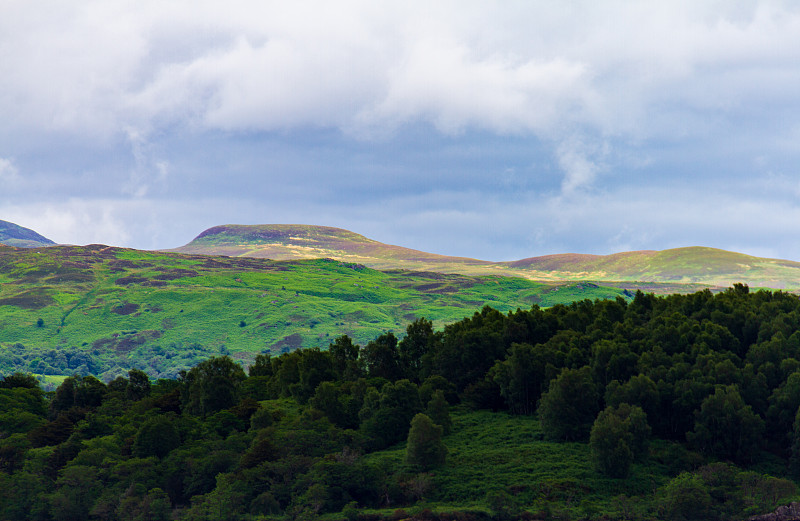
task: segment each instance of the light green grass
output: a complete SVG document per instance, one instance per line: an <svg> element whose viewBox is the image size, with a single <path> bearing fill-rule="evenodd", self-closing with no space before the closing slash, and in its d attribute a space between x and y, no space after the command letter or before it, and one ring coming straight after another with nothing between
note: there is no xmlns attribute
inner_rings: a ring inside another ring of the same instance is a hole
<svg viewBox="0 0 800 521"><path fill-rule="evenodd" d="M3 252L0 256L0 274L11 281L0 288L0 371L18 370L50 349L80 349L92 355L103 371L151 362L149 347L160 347L166 360L154 361L167 367L188 345L202 346L197 355L229 354L246 363L261 352L278 353L300 347L326 347L337 335L348 334L362 345L387 331L401 336L410 322L425 316L438 328L470 315L487 304L503 312L539 305L546 306L587 298L617 298L624 290L587 284L544 285L519 278L496 276L477 277L401 271L383 272L348 263L321 259L287 262L251 259L214 258L118 249L94 251L79 247L55 247L40 251ZM13 359L27 356L22 366Z"/></svg>

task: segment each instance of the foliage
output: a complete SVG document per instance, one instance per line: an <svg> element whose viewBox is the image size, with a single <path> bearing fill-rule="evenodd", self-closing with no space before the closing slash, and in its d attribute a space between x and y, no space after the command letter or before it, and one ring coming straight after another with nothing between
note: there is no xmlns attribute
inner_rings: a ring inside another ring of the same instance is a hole
<svg viewBox="0 0 800 521"><path fill-rule="evenodd" d="M588 366L578 369L564 369L557 378L551 381L549 389L542 397L539 409L539 413L545 432L546 437L551 440L578 440L585 439L588 435L598 409L599 397Z"/></svg>
<svg viewBox="0 0 800 521"><path fill-rule="evenodd" d="M645 413L638 407L623 403L616 407L608 407L599 413L592 427L590 434L590 445L594 466L600 472L615 478L624 478L628 476L631 465L635 458L641 458L646 452L647 439L650 433L650 428L647 422Z"/></svg>
<svg viewBox="0 0 800 521"><path fill-rule="evenodd" d="M444 464L447 454L447 449L442 441L442 427L435 424L426 414L418 413L412 420L408 436L405 459L406 463L423 471L431 470Z"/></svg>
<svg viewBox="0 0 800 521"><path fill-rule="evenodd" d="M751 407L745 404L735 386L728 386L718 388L702 402L700 410L696 414L695 429L687 435L688 439L699 447L702 451L718 457L739 462L749 462L754 460L763 444L764 421L753 412Z"/></svg>
<svg viewBox="0 0 800 521"><path fill-rule="evenodd" d="M54 392L44 392L35 375L14 373L0 380L0 520L109 519L383 519L416 517L422 519L735 519L769 511L798 495L787 469L797 472L800 371L800 301L792 295L735 288L715 295L710 292L662 297L637 293L633 300L595 301L503 313L487 308L431 334L425 322L417 322L419 365L404 361L402 342L382 332L371 342L380 348L371 355L342 333L324 350L312 348L258 356L248 376L233 357L213 356L171 379L150 379L145 372L124 371L107 381L79 373L62 378ZM446 464L429 469L448 447ZM538 415L529 412L540 390Z"/></svg>

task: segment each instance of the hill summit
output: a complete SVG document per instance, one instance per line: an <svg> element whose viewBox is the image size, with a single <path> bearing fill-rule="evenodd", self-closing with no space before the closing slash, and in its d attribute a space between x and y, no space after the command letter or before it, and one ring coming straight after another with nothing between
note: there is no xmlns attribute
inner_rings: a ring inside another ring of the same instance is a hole
<svg viewBox="0 0 800 521"><path fill-rule="evenodd" d="M204 231L188 244L172 251L195 254L270 258L276 260L291 260L315 258L331 258L341 261L358 263L376 269L403 269L474 275L507 275L542 281L644 282L660 284L685 284L703 287L729 287L736 283L743 283L755 287L800 290L800 263L786 260L762 258L714 248L696 246L655 251L649 250L616 253L608 255L564 254L542 256L507 262L494 262L462 257L440 255L382 243L344 229L322 226L287 224L269 225L231 225L217 226Z"/></svg>
<svg viewBox="0 0 800 521"><path fill-rule="evenodd" d="M460 266L449 271L465 273L463 267L492 264L474 259L440 255L383 243L344 229L324 226L289 224L273 224L269 225L225 225L212 227L204 231L188 244L171 251L192 254L240 256L288 260L315 258L332 258L342 261L360 263L376 269L389 269L400 268L442 271L442 267Z"/></svg>
<svg viewBox="0 0 800 521"><path fill-rule="evenodd" d="M23 227L11 222L0 220L0 244L4 244L8 246L31 248L55 245L55 242L41 235L30 229Z"/></svg>

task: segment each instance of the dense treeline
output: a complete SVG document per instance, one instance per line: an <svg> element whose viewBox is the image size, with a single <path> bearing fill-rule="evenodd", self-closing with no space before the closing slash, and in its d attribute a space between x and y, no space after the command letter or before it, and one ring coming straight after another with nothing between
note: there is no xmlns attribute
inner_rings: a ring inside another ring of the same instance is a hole
<svg viewBox="0 0 800 521"><path fill-rule="evenodd" d="M448 465L447 435L455 429L450 410L488 409L514 415L538 415L545 441L588 443L595 471L610 480L626 478L634 465L648 465L655 439L674 447L670 464L673 479L635 501L620 498L617 511L582 515L587 518L730 519L767 509L797 492L790 478L800 476L800 300L790 293L757 291L738 285L724 292L658 297L638 292L632 302L617 299L501 313L488 307L437 332L425 318L410 324L403 339L385 333L362 347L342 335L326 349L299 350L274 357L259 355L247 373L228 356L206 360L172 380L151 381L138 369L105 383L91 376L71 376L53 393L44 393L34 378L18 373L0 380L0 519L71 520L318 518L370 519L365 509L411 507L422 498L429 502L454 496L436 485L436 469ZM533 510L513 497L517 489L487 493L483 508L447 519L545 517L555 514ZM403 463L387 469L368 456L404 442ZM776 478L764 475L764 461Z"/></svg>

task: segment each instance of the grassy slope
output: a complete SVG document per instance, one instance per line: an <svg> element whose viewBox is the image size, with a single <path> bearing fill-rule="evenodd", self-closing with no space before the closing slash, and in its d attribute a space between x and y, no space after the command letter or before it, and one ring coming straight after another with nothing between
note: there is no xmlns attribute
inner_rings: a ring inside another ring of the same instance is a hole
<svg viewBox="0 0 800 521"><path fill-rule="evenodd" d="M246 361L268 348L275 352L299 347L326 346L336 335L349 334L362 344L387 331L403 333L407 324L420 316L433 320L436 327L462 318L488 304L503 311L529 307L534 303L545 306L587 298L611 298L623 294L623 290L584 284L545 285L518 278L494 276L474 277L402 271L381 272L358 265L323 259L287 262L258 259L192 256L173 253L157 253L92 245L84 247L59 246L29 250L0 247L0 345L22 344L27 347L84 349L106 360L116 357L121 364L137 357L175 355L174 351L197 342L213 353L225 352ZM147 352L155 344L167 352Z"/></svg>
<svg viewBox="0 0 800 521"><path fill-rule="evenodd" d="M590 446L586 442L560 443L545 441L539 420L534 416L515 416L503 412L471 411L460 405L451 409L454 430L443 440L449 451L446 464L432 472L432 488L417 506L409 509L410 514L426 508L439 512L467 510L488 511L487 492L505 491L517 507L545 519L565 517L571 519L624 519L633 509L641 516L657 490L682 471L693 469L700 460L678 443L655 439L650 442L649 455L641 461L633 464L630 476L625 479L608 478L592 469ZM404 467L405 442L389 449L366 455L368 462L396 472ZM762 513L773 510L783 497L772 500L767 499L754 510ZM760 473L775 474L775 469L765 462L749 469ZM394 510L390 508L379 512L388 515Z"/></svg>
<svg viewBox="0 0 800 521"><path fill-rule="evenodd" d="M677 284L695 284L707 287L727 287L738 281L752 286L786 289L800 289L800 263L773 259L760 258L712 248L694 247L655 251L635 251L602 256L598 255L564 254L530 258L512 262L496 263L465 258L443 256L380 243L346 230L317 226L291 225L226 225L208 229L187 245L175 250L186 253L211 254L282 259L320 258L325 257L364 264L377 269L399 268L475 275L496 274L521 277L542 281L585 280L609 282L639 282ZM658 292L658 286L649 288Z"/></svg>

